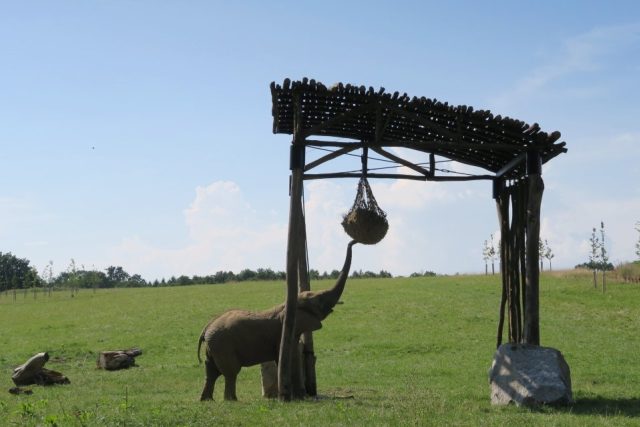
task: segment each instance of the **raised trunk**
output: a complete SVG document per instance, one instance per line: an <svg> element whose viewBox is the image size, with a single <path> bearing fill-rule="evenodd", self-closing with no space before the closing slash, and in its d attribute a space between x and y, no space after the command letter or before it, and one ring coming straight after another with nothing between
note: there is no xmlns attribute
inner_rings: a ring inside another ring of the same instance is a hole
<svg viewBox="0 0 640 427"><path fill-rule="evenodd" d="M345 259L343 267L337 280L334 286L328 290L322 296L328 306L333 307L337 304L344 290L345 284L349 274L351 264L352 254L352 246L357 243L354 239L348 245Z"/></svg>

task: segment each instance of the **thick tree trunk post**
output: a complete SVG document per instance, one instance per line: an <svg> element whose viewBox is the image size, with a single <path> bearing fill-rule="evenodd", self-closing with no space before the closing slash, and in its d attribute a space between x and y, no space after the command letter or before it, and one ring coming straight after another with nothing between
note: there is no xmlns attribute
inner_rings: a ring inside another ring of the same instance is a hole
<svg viewBox="0 0 640 427"><path fill-rule="evenodd" d="M528 186L526 183L520 182L518 186L519 213L518 214L521 219L521 225L518 231L520 237L519 239L520 245L518 251L520 270L520 280L522 291L522 313L526 308L526 301L524 289L527 275L526 250L526 235L528 192ZM522 338L522 327L520 335Z"/></svg>
<svg viewBox="0 0 640 427"><path fill-rule="evenodd" d="M526 301L524 321L524 333L523 342L527 344L540 345L539 320L539 253L538 249L540 230L540 219L541 203L544 185L541 175L541 160L538 153L528 153L527 159L528 179L527 221L526 228L527 233L526 252L526 280L525 293Z"/></svg>
<svg viewBox="0 0 640 427"><path fill-rule="evenodd" d="M517 296L517 304L516 308L517 314L517 329L516 338L511 342L522 342L523 336L523 326L524 322L523 317L526 310L527 301L525 289L526 277L526 239L527 217L527 188L521 181L513 186L513 211L514 223L512 227L512 232L514 236L513 270L514 280Z"/></svg>
<svg viewBox="0 0 640 427"><path fill-rule="evenodd" d="M295 318L297 306L298 286L298 274L300 253L299 232L299 226L302 216L302 209L303 171L305 163L305 156L304 137L302 133L301 108L300 94L294 94L293 100L294 104L294 123L293 142L291 147L290 160L291 179L290 188L290 210L287 249L286 274L287 288L283 326L279 352L278 377L279 398L284 401L290 401L293 395L292 384L292 361L294 348L298 348L295 342Z"/></svg>
<svg viewBox="0 0 640 427"><path fill-rule="evenodd" d="M292 397L292 362L295 334L295 317L297 306L298 284L298 261L299 257L298 226L301 211L300 207L302 182L302 170L298 168L292 171L289 224L286 271L287 290L285 306L285 310L279 354L278 377L279 398L288 402Z"/></svg>
<svg viewBox="0 0 640 427"><path fill-rule="evenodd" d="M508 267L509 263L508 259L509 225L508 195L505 190L504 181L494 181L494 198L496 201L497 212L500 229L500 268L502 284L502 288L500 306L496 348L500 346L502 342L505 314L505 308L507 301L508 288L509 284L508 274Z"/></svg>
<svg viewBox="0 0 640 427"><path fill-rule="evenodd" d="M520 242L521 238L520 232L522 227L523 222L519 212L519 204L520 202L517 185L510 187L511 205L512 214L511 219L509 249L509 266L510 288L509 295L510 329L509 342L514 343L520 342L522 329L521 300L521 280L519 266L519 256L521 248Z"/></svg>
<svg viewBox="0 0 640 427"><path fill-rule="evenodd" d="M312 332L305 332L301 338L302 346L301 363L304 391L310 396L317 396L317 391L316 372L315 368L316 362L316 358L314 351L313 337ZM306 227L306 221L303 208L303 214L299 226L299 234L301 247L300 250L301 255L299 259L298 267L299 281L299 291L310 291L310 280L308 272L307 246Z"/></svg>

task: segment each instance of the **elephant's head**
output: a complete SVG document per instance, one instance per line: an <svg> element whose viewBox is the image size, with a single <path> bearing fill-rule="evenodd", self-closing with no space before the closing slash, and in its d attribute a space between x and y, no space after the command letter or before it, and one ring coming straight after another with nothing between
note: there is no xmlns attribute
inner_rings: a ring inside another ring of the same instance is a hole
<svg viewBox="0 0 640 427"><path fill-rule="evenodd" d="M354 239L348 245L344 264L339 276L335 284L332 288L316 292L310 291L306 291L299 294L298 299L298 308L302 314L308 314L320 321L325 319L332 311L334 307L338 302L344 289L346 281L348 277L351 264L352 252L352 246L357 243Z"/></svg>

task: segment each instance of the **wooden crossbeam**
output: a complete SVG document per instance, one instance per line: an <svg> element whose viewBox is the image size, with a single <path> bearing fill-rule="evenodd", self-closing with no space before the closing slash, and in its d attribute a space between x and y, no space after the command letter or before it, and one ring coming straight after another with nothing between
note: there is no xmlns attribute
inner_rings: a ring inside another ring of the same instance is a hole
<svg viewBox="0 0 640 427"><path fill-rule="evenodd" d="M306 180L310 180L332 178L361 178L363 173L357 172L337 172L335 173L328 173L308 174L304 174L303 179ZM427 177L425 176L412 175L402 174L392 174L372 173L368 173L367 178L397 179L417 180L422 181L426 181Z"/></svg>
<svg viewBox="0 0 640 427"><path fill-rule="evenodd" d="M370 147L373 151L387 158L403 165L417 172L426 176L431 176L430 171L427 170L413 163L399 157L379 147Z"/></svg>
<svg viewBox="0 0 640 427"><path fill-rule="evenodd" d="M423 181L436 181L440 182L451 181L464 181L487 180L492 180L496 177L492 175L480 175L458 176L435 176L431 177L422 175L395 174L368 173L367 178L394 179L399 179ZM352 172L338 172L335 173L304 174L303 179L306 180L324 179L331 178L360 178L363 174Z"/></svg>
<svg viewBox="0 0 640 427"><path fill-rule="evenodd" d="M304 170L305 172L314 168L328 161L355 150L359 148L360 144L356 145L352 144L348 147L344 147L340 149L330 153L304 166Z"/></svg>
<svg viewBox="0 0 640 427"><path fill-rule="evenodd" d="M335 141L315 140L305 139L305 146L330 147L347 147L354 146L357 148L363 147L361 143L357 141L351 142L339 141Z"/></svg>

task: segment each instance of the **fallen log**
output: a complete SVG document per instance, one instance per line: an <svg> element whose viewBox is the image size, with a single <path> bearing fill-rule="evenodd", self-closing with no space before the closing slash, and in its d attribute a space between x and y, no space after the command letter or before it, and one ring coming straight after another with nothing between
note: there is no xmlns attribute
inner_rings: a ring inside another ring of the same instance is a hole
<svg viewBox="0 0 640 427"><path fill-rule="evenodd" d="M102 351L99 356L97 362L97 367L101 369L110 370L126 369L132 366L135 366L135 358L143 353L139 348L131 348L133 349L125 350Z"/></svg>

